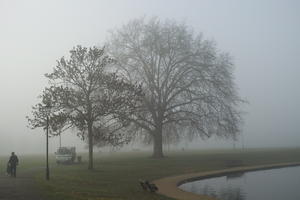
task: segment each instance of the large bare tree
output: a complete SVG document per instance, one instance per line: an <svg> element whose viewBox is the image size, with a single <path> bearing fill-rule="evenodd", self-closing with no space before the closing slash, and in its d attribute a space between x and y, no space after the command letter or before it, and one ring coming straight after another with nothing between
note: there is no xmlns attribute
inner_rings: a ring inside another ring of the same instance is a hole
<svg viewBox="0 0 300 200"><path fill-rule="evenodd" d="M27 119L31 128L45 127L45 118L50 117L50 129L59 134L63 130L72 127L78 130L77 134L83 139L88 139L89 153L89 169L93 169L93 149L94 141L109 143L115 146L128 142L130 138L121 131L124 127L128 126L130 123L125 116L129 116L133 114L136 106L142 93L140 87L134 84L128 83L111 71L114 60L106 54L104 48L96 48L98 47L89 48L78 46L71 50L69 60L63 57L57 61L57 65L50 74L45 74L49 81L50 86L46 88L41 96L41 102L32 108L32 117ZM51 107L51 113L45 111L47 107Z"/></svg>
<svg viewBox="0 0 300 200"><path fill-rule="evenodd" d="M234 82L233 71L233 64L228 54L220 52L213 41L203 39L202 34L195 35L191 29L184 24L169 20L162 22L157 18L153 18L149 20L142 18L131 21L121 28L111 32L111 36L108 42L111 55L117 60L117 65L120 73L127 77L127 79L133 83L137 81L143 83L143 90L145 94L143 101L143 105L138 113L134 117L129 116L132 121L152 138L153 142L153 157L163 157L163 138L169 138L173 135L175 139L178 136L184 136L183 132L188 133L188 137L209 137L213 135L224 137L231 137L235 138L240 129L241 114L238 110L238 106L241 101L237 93ZM165 127L176 127L171 129ZM163 136L168 133L168 137Z"/></svg>

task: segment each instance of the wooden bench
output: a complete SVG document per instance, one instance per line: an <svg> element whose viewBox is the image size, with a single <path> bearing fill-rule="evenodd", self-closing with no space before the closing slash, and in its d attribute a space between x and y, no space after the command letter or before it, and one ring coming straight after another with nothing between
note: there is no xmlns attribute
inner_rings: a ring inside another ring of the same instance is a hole
<svg viewBox="0 0 300 200"><path fill-rule="evenodd" d="M139 180L139 182L140 184L143 189L143 190L147 191L145 190L152 192L156 192L158 189L156 185L152 183L148 182L150 181L144 180L146 181L142 180Z"/></svg>

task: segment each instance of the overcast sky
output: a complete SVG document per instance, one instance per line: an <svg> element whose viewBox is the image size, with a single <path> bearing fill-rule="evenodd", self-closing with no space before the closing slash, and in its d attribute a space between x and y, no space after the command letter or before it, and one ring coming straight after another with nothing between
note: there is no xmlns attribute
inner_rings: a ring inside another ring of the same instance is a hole
<svg viewBox="0 0 300 200"><path fill-rule="evenodd" d="M207 39L215 39L219 49L230 53L234 59L236 83L241 97L249 101L248 105L243 108L246 112L243 130L245 145L249 147L275 146L273 147L299 146L300 142L300 38L300 1L285 0L277 1L250 0L246 1L236 0L206 0L106 0L91 1L87 0L78 1L72 0L27 1L0 0L0 150L0 154L6 154L12 151L23 153L44 152L45 137L42 130L31 130L26 127L27 123L25 116L30 114L31 106L37 103L37 97L47 83L43 74L50 72L60 57L66 55L73 46L80 44L86 46L101 45L105 42L109 30L119 27L132 19L144 16L150 17L156 16L162 19L175 19L193 28L195 32L202 32ZM84 147L78 138L69 133L63 137L63 145L71 145L75 144L80 148ZM204 147L230 144L214 140L198 143ZM58 145L57 139L51 139L51 146L53 152Z"/></svg>

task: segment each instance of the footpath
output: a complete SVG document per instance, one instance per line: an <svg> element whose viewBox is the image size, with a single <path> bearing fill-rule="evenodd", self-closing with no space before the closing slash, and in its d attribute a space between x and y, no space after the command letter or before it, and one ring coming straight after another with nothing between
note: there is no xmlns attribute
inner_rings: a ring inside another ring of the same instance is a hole
<svg viewBox="0 0 300 200"><path fill-rule="evenodd" d="M34 174L39 170L37 169L33 170L33 169L29 170L17 172L17 177L15 178L8 176L2 172L1 171L0 178L0 200L45 200L45 198L40 194L36 184L35 185Z"/></svg>

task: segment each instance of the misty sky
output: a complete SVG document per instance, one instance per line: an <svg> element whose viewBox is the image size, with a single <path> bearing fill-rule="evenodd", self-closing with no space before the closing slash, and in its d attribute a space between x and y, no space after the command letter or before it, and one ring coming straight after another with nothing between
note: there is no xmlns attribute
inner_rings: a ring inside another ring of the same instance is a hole
<svg viewBox="0 0 300 200"><path fill-rule="evenodd" d="M24 153L44 152L45 137L42 130L31 130L26 127L27 123L25 116L30 114L31 106L37 103L37 97L45 86L47 82L43 75L50 72L60 57L66 55L73 46L80 44L86 46L103 45L108 35L109 30L119 27L132 19L144 16L150 17L156 16L162 19L175 19L193 28L195 32L203 32L205 38L215 40L219 49L230 53L234 59L236 83L241 97L250 102L243 109L248 112L245 116L245 123L243 129L244 140L247 147L273 146L277 147L292 146L299 146L300 142L300 38L300 1L295 0L267 1L259 0L237 1L227 0L222 1L212 0L109 0L92 1L88 0L77 1L73 0L27 1L0 0L0 151L0 155L13 151ZM75 144L82 149L84 145L78 138L69 133L63 137L63 144L70 146ZM230 142L220 142L214 139L197 144L201 147L219 146L231 144ZM53 152L58 145L57 139L51 139L51 146Z"/></svg>

